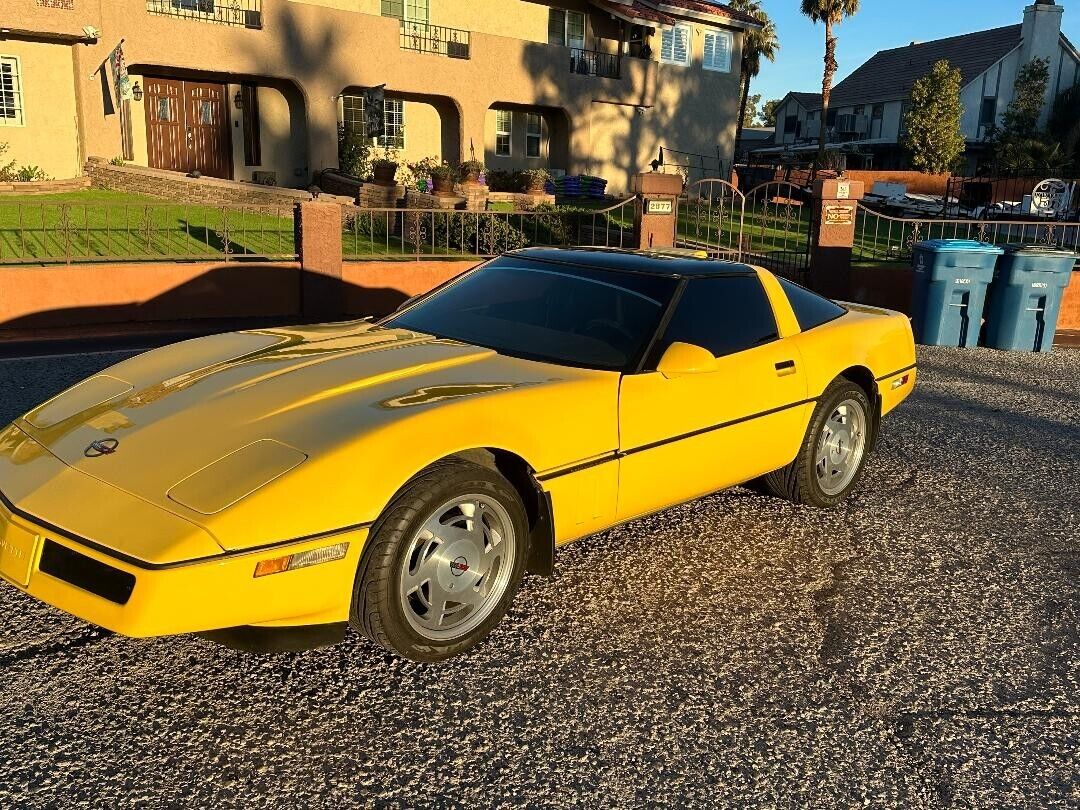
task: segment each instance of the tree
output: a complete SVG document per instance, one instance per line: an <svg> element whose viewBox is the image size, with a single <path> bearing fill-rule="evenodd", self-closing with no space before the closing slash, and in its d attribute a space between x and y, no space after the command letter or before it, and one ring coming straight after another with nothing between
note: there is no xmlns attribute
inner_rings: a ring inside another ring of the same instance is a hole
<svg viewBox="0 0 1080 810"><path fill-rule="evenodd" d="M1035 137L1039 129L1039 123L1050 78L1048 60L1037 58L1020 67L1014 85L1013 99L1008 106L1003 116L1001 134L1002 140L1021 140Z"/></svg>
<svg viewBox="0 0 1080 810"><path fill-rule="evenodd" d="M947 60L941 60L934 65L930 72L915 82L911 91L909 108L905 118L906 132L903 144L910 154L912 165L920 171L931 174L942 174L952 170L965 150L966 141L961 128L963 109L960 96L963 82L961 70L951 66Z"/></svg>
<svg viewBox="0 0 1080 810"><path fill-rule="evenodd" d="M815 172L824 160L826 141L826 123L828 114L833 80L838 67L836 56L837 39L833 32L834 27L842 22L847 17L852 16L858 12L860 4L859 0L801 0L801 10L814 24L823 23L825 28L825 44L824 69L822 87L822 104L818 151L814 163Z"/></svg>
<svg viewBox="0 0 1080 810"><path fill-rule="evenodd" d="M758 106L761 101L761 94L755 94L747 97L747 100L744 106L743 113L743 117L741 120L741 127L750 127L755 126L756 120L759 116Z"/></svg>
<svg viewBox="0 0 1080 810"><path fill-rule="evenodd" d="M1076 168L1080 168L1080 83L1061 93L1057 98L1052 109L1048 125L1048 134L1060 144L1065 154L1072 162Z"/></svg>
<svg viewBox="0 0 1080 810"><path fill-rule="evenodd" d="M747 120L747 111L750 83L760 72L762 60L775 61L780 48L775 24L761 6L760 0L732 0L731 7L748 15L758 22L758 27L747 29L743 38L742 56L740 70L741 93L739 119L740 123ZM734 150L734 154L738 155L741 145L741 126L736 129Z"/></svg>
<svg viewBox="0 0 1080 810"><path fill-rule="evenodd" d="M775 127L777 124L777 110L783 99L772 99L765 102L762 106L759 116L763 126L771 126Z"/></svg>

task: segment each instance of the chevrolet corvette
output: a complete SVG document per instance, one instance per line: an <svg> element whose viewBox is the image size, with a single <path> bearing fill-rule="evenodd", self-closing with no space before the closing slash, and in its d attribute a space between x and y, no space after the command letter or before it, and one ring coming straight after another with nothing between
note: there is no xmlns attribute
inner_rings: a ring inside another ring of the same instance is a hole
<svg viewBox="0 0 1080 810"><path fill-rule="evenodd" d="M0 576L12 586L86 621L135 638L195 633L241 649L300 650L340 641L350 626L393 653L422 662L440 661L477 645L504 616L525 573L552 574L556 547L638 517L742 483L801 504L831 508L856 488L887 414L911 393L917 376L910 321L901 314L828 300L765 270L742 264L630 251L533 248L498 257L405 304L387 319L293 328L256 329L195 339L133 357L68 389L0 431Z"/></svg>

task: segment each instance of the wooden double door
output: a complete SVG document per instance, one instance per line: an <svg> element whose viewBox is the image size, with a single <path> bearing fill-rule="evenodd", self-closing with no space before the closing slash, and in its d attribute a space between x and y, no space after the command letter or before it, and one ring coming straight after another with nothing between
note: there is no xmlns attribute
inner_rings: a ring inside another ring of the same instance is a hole
<svg viewBox="0 0 1080 810"><path fill-rule="evenodd" d="M232 178L232 161L226 86L222 84L147 77L145 81L145 106L148 160L151 167L189 173L197 171L204 175L228 179Z"/></svg>

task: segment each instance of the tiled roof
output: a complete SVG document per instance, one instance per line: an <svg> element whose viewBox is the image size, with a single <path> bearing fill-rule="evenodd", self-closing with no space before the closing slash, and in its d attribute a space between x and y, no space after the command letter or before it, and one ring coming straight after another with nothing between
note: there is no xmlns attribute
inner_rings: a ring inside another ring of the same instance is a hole
<svg viewBox="0 0 1080 810"><path fill-rule="evenodd" d="M594 4L622 18L665 26L672 25L677 21L672 15L689 12L694 15L706 15L754 25L759 24L752 16L735 10L724 4L710 0L591 0Z"/></svg>
<svg viewBox="0 0 1080 810"><path fill-rule="evenodd" d="M620 0L591 0L596 6L632 23L659 26L672 26L678 21L674 18L646 5L642 2L624 2Z"/></svg>
<svg viewBox="0 0 1080 810"><path fill-rule="evenodd" d="M820 93L800 92L792 92L788 94L795 99L802 106L809 111L820 109L822 104L822 97Z"/></svg>
<svg viewBox="0 0 1080 810"><path fill-rule="evenodd" d="M710 0L653 0L657 5L683 9L695 12L723 17L755 25L759 24L755 18L748 14L741 12L721 3Z"/></svg>
<svg viewBox="0 0 1080 810"><path fill-rule="evenodd" d="M965 86L1020 44L1021 40L1021 25L1015 25L911 45L879 52L834 88L831 98L831 106L845 106L905 98L909 95L914 82L926 75L937 61L944 59L962 72L962 82ZM820 109L820 96L816 103Z"/></svg>

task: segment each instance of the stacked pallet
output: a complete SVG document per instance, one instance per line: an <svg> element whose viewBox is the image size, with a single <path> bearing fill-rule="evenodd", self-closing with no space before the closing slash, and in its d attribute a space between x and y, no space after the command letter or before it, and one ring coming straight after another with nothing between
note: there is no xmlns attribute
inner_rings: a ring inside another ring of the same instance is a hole
<svg viewBox="0 0 1080 810"><path fill-rule="evenodd" d="M607 181L603 178L587 175L576 175L559 177L548 183L548 191L560 197L573 198L603 199L606 193Z"/></svg>

